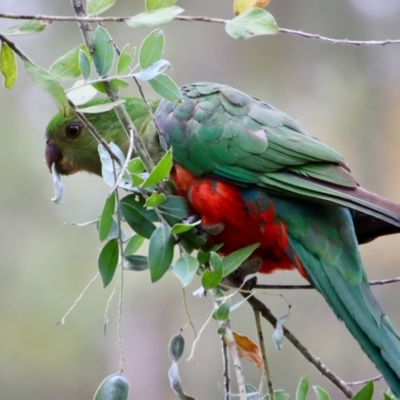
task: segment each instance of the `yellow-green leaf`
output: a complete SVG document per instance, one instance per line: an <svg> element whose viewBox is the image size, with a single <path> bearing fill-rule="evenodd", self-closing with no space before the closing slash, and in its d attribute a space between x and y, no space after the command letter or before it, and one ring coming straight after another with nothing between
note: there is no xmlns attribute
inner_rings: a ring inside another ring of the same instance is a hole
<svg viewBox="0 0 400 400"><path fill-rule="evenodd" d="M37 33L42 31L50 25L51 21L30 20L13 26L2 31L1 30L1 34L8 36L25 35Z"/></svg>
<svg viewBox="0 0 400 400"><path fill-rule="evenodd" d="M274 18L270 13L263 9L257 8L250 8L227 23L225 27L226 32L235 39L247 39L259 35L277 34L279 31L278 27Z"/></svg>
<svg viewBox="0 0 400 400"><path fill-rule="evenodd" d="M48 72L42 68L30 61L24 59L24 66L31 79L49 95L57 105L62 115L67 116L69 108L68 99L64 90L60 83Z"/></svg>
<svg viewBox="0 0 400 400"><path fill-rule="evenodd" d="M0 60L0 64L1 72L4 78L4 85L6 89L11 89L16 82L17 74L17 67L14 53L7 43L3 42L1 48Z"/></svg>
<svg viewBox="0 0 400 400"><path fill-rule="evenodd" d="M168 176L172 167L172 150L170 149L163 157L151 172L149 176L142 185L144 188L153 186L155 185Z"/></svg>
<svg viewBox="0 0 400 400"><path fill-rule="evenodd" d="M50 67L49 72L58 80L65 80L77 78L81 75L81 71L79 61L79 54L80 50L84 52L88 58L91 57L86 45L82 45L75 48L64 55L55 61Z"/></svg>
<svg viewBox="0 0 400 400"><path fill-rule="evenodd" d="M111 7L115 4L115 0L87 0L86 6L87 14L90 15L96 15L100 14L105 11Z"/></svg>
<svg viewBox="0 0 400 400"><path fill-rule="evenodd" d="M254 7L257 8L263 8L267 6L269 4L270 0L234 0L234 12L236 16L243 13L244 12L250 8Z"/></svg>
<svg viewBox="0 0 400 400"><path fill-rule="evenodd" d="M177 0L146 0L146 10L149 11L169 7L175 4Z"/></svg>

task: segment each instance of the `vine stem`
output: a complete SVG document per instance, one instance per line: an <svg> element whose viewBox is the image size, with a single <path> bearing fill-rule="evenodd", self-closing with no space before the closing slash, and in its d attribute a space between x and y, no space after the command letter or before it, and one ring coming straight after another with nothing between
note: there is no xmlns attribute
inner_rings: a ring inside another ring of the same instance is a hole
<svg viewBox="0 0 400 400"><path fill-rule="evenodd" d="M55 22L75 22L90 23L113 22L125 22L131 18L131 16L107 17L89 17L85 15L69 16L58 16L39 14L24 14L0 13L0 18L10 19L37 20ZM301 31L284 28L278 28L280 33L292 35L307 39L311 39L337 45L370 46L383 46L395 44L400 44L400 39L372 40L368 40L362 41L346 39L337 39L323 36L319 34L315 34ZM201 16L179 16L174 17L174 20L188 22L195 22L216 23L225 25L231 20Z"/></svg>

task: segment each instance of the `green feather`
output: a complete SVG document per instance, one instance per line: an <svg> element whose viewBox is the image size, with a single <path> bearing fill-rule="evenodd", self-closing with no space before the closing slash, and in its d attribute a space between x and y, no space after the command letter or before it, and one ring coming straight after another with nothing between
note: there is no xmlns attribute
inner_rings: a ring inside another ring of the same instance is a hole
<svg viewBox="0 0 400 400"><path fill-rule="evenodd" d="M321 204L311 204L301 201L272 196L278 219L285 223L292 249L300 259L311 283L324 297L337 316L342 320L368 356L375 364L395 393L400 395L400 337L378 304L370 289L362 264L351 216L348 210L339 207L335 208Z"/></svg>

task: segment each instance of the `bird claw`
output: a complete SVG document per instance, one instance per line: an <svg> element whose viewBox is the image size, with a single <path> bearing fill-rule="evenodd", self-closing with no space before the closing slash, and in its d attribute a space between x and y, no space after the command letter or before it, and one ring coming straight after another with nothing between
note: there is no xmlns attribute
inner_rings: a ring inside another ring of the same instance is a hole
<svg viewBox="0 0 400 400"><path fill-rule="evenodd" d="M207 241L209 236L209 234L204 228L201 222L201 219L199 215L196 214L192 215L191 215L182 222L188 224L193 224L200 221L200 223L195 226L195 228L197 231L197 235L201 237L203 239Z"/></svg>

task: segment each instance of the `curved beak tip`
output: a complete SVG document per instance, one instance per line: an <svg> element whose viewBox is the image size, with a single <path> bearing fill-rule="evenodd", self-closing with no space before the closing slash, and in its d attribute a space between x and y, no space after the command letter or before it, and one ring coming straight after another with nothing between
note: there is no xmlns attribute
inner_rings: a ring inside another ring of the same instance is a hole
<svg viewBox="0 0 400 400"><path fill-rule="evenodd" d="M51 171L52 165L57 162L60 158L61 154L60 149L53 143L49 140L46 141L45 154L45 158L46 164L50 171Z"/></svg>

